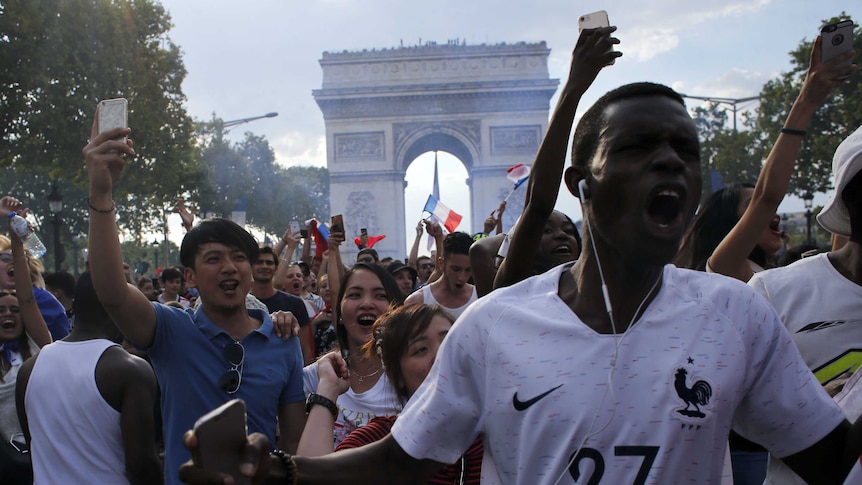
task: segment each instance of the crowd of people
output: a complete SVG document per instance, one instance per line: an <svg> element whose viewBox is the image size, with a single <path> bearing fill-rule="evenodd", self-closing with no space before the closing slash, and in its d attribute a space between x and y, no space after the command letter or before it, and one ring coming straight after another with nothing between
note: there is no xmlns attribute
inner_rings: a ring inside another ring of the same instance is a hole
<svg viewBox="0 0 862 485"><path fill-rule="evenodd" d="M503 201L484 224L484 238L446 231L433 219L418 222L416 243L404 260L381 258L375 249L362 246L353 264L344 264L340 247L348 235L333 229L325 250L314 253L293 227L273 246L261 246L247 230L225 218L197 221L182 201L177 207L187 231L180 247L181 266L163 269L157 280L133 277L121 251L111 191L135 156L128 127L98 133L98 112L84 154L89 185L89 270L76 279L67 273L46 274L15 234L0 239L0 431L3 437L0 483L336 483L550 483L842 483L862 454L862 421L832 397L854 391L862 319L862 127L837 146L832 169L836 191L817 219L834 236L833 250L781 267L776 254L786 250L775 211L784 196L811 117L854 66L840 67L855 51L821 63L819 38L815 41L806 79L755 185L731 184L700 203L702 173L697 131L680 95L664 85L641 82L610 90L588 109L575 127L569 167L564 163L578 103L600 72L620 56L613 27L583 30L572 53L571 68L531 170L523 212L509 232L502 231ZM243 443L224 443L192 432L199 418L232 399L244 400L248 435ZM557 192L542 189L562 184L582 203L583 233L556 205ZM199 456L216 445L241 464L226 474L201 464ZM13 195L0 199L0 216L27 210ZM437 243L431 255L418 255L418 240L426 231Z"/></svg>

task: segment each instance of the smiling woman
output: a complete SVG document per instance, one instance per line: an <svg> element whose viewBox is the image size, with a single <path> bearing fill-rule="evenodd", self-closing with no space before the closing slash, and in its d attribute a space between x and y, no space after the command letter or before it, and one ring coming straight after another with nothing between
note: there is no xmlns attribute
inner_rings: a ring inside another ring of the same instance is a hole
<svg viewBox="0 0 862 485"><path fill-rule="evenodd" d="M332 403L335 420L332 436L313 435L308 438L304 436L299 448L301 455L316 456L331 453L336 445L355 429L365 425L376 416L396 415L402 406L391 384L383 371L383 365L378 355L361 352L361 347L372 340L372 326L380 315L384 314L388 309L400 306L404 300L393 277L381 266L374 264L356 263L343 277L333 308L340 353L350 374L349 379L341 379L342 369L333 364L333 357L325 356L304 369L304 388L310 402L321 397ZM331 382L338 382L337 390L327 385Z"/></svg>

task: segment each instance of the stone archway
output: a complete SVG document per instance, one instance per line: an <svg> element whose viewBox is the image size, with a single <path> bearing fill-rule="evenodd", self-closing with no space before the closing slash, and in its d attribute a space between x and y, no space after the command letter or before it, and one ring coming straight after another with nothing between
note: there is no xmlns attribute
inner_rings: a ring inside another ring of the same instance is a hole
<svg viewBox="0 0 862 485"><path fill-rule="evenodd" d="M547 126L550 99L556 90L558 80L549 78L547 60L550 51L544 42L469 46L458 42L450 42L445 45L429 44L418 46L356 52L324 53L322 59L323 85L312 93L323 113L326 127L327 164L330 174L330 202L332 213L344 213L348 241L364 226L372 234L388 234L376 247L381 255L403 258L405 252L404 175L408 165L421 153L438 150L451 153L461 160L467 169L471 198L470 214L475 228L458 228L471 233L480 230L484 219L512 189L504 170L515 164L532 162ZM346 244L345 253L355 251L355 246ZM509 200L513 210L519 207L518 201Z"/></svg>

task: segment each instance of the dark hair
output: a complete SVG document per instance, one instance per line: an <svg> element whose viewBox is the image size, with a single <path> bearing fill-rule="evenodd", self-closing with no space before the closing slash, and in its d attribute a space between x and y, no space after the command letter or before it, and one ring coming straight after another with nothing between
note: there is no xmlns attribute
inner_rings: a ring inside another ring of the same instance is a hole
<svg viewBox="0 0 862 485"><path fill-rule="evenodd" d="M457 231L459 232L452 232L445 237L443 243L443 260L447 259L451 255L469 255L469 250L474 241L470 235L464 232Z"/></svg>
<svg viewBox="0 0 862 485"><path fill-rule="evenodd" d="M605 125L605 116L606 110L611 104L628 99L658 96L663 96L673 100L685 107L684 101L680 94L668 87L660 84L647 82L638 82L622 86L608 92L596 101L584 114L577 125L572 142L572 165L586 167L597 147L600 133Z"/></svg>
<svg viewBox="0 0 862 485"><path fill-rule="evenodd" d="M532 264L532 270L534 274L543 274L557 265L557 260L550 254L542 254L541 251L536 251ZM555 209L553 212L558 212L565 217L566 221L574 227L574 238L576 239L578 246L577 252L573 254L575 260L579 258L582 248L582 240L577 226L568 215Z"/></svg>
<svg viewBox="0 0 862 485"><path fill-rule="evenodd" d="M379 356L386 371L387 375L403 405L409 398L404 379L400 361L407 349L410 341L418 336L426 330L435 316L446 318L450 323L454 323L453 317L439 305L417 304L392 309L377 319L373 325L372 332L373 338L362 346L362 352L370 357Z"/></svg>
<svg viewBox="0 0 862 485"><path fill-rule="evenodd" d="M268 246L260 246L258 255L252 263L256 262L256 260L260 258L261 255L265 254L269 254L273 255L274 262L275 264L275 268L278 268L280 258L273 251L272 247Z"/></svg>
<svg viewBox="0 0 862 485"><path fill-rule="evenodd" d="M76 281L75 277L71 273L64 271L46 274L44 277L45 286L49 288L55 288L63 292L66 297L71 297L74 293Z"/></svg>
<svg viewBox="0 0 862 485"><path fill-rule="evenodd" d="M182 280L183 278L183 274L180 270L175 267L168 267L163 270L160 275L160 280L164 283L170 280L176 279L178 278Z"/></svg>
<svg viewBox="0 0 862 485"><path fill-rule="evenodd" d="M371 255L375 262L377 262L380 260L378 252L375 249L371 248L364 248L359 251L357 255L357 259L361 256L367 254Z"/></svg>
<svg viewBox="0 0 862 485"><path fill-rule="evenodd" d="M147 283L153 284L153 279L147 276L140 276L137 281L137 286L139 289Z"/></svg>
<svg viewBox="0 0 862 485"><path fill-rule="evenodd" d="M417 268L418 269L420 262L421 261L427 259L427 260L431 260L432 259L428 256L424 255L420 256L418 256L415 263Z"/></svg>
<svg viewBox="0 0 862 485"><path fill-rule="evenodd" d="M291 263L291 266L295 266L299 268L301 270L303 278L308 278L310 275L311 271L309 265L303 261L297 261Z"/></svg>
<svg viewBox="0 0 862 485"><path fill-rule="evenodd" d="M74 291L73 310L77 322L102 321L111 319L97 295L93 283L91 274L88 270L80 276L75 286Z"/></svg>
<svg viewBox="0 0 862 485"><path fill-rule="evenodd" d="M399 289L396 282L392 276L386 269L379 265L375 264L369 264L360 262L351 267L344 275L341 280L337 297L332 306L334 320L336 323L336 334L340 349L345 360L349 360L349 343L345 327L341 320L341 304L344 298L350 278L358 271L364 270L373 272L381 282L388 298L390 302L390 308L395 308L402 305L404 298Z"/></svg>
<svg viewBox="0 0 862 485"><path fill-rule="evenodd" d="M183 239L180 251L180 258L183 266L194 269L196 255L200 247L204 244L213 242L223 244L229 247L238 249L245 254L250 263L256 261L259 251L258 243L246 230L232 221L220 218L204 220L188 232Z"/></svg>
<svg viewBox="0 0 862 485"><path fill-rule="evenodd" d="M753 184L731 184L715 192L702 204L694 221L684 237L675 261L678 266L699 271L705 271L708 260L717 247L739 221L739 207L744 189L753 188ZM767 256L762 248L756 246L749 255L749 259L766 268Z"/></svg>

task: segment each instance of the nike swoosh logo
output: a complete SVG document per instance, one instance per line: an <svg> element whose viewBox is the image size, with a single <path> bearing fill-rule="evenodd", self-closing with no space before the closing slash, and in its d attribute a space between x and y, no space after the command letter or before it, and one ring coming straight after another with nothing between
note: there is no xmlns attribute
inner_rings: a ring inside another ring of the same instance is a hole
<svg viewBox="0 0 862 485"><path fill-rule="evenodd" d="M513 402L514 408L518 411L523 411L527 409L563 385L561 384L543 393L528 400L524 401L519 401L517 391L513 396Z"/></svg>

